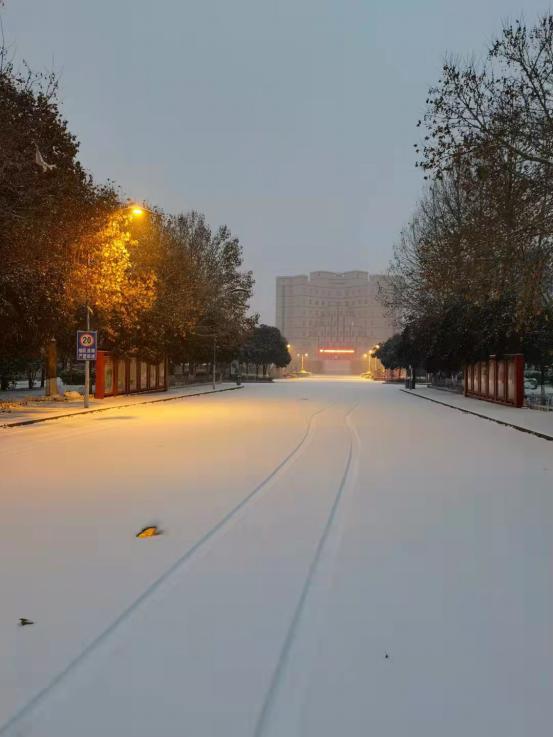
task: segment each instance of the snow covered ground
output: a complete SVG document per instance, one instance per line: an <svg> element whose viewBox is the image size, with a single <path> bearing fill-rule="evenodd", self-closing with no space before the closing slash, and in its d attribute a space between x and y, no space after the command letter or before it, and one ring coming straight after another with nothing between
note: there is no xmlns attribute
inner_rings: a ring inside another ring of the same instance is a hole
<svg viewBox="0 0 553 737"><path fill-rule="evenodd" d="M395 388L363 381L306 379L266 385L247 385L244 390L118 410L1 432L2 489L0 495L0 734L12 737L150 737L321 737L382 735L388 737L513 737L548 734L553 720L553 455L549 442L429 402L417 401ZM146 524L158 524L165 534L141 540L134 536ZM20 616L35 621L32 626L18 627Z"/></svg>
<svg viewBox="0 0 553 737"><path fill-rule="evenodd" d="M525 407L519 408L469 397L459 394L422 385L418 385L416 390L408 392L416 397L421 397L434 400L456 408L479 414L499 422L513 425L531 432L540 433L553 438L553 412L536 410Z"/></svg>
<svg viewBox="0 0 553 737"><path fill-rule="evenodd" d="M202 383L171 387L166 391L148 392L126 395L119 395L98 399L91 396L89 402L89 408L85 409L83 405L83 398L70 399L61 397L57 399L41 396L39 402L28 398L20 397L14 402L4 401L7 393L0 393L0 428L9 425L16 425L22 422L40 420L48 418L48 420L73 414L93 413L106 408L126 407L132 404L141 404L154 403L158 401L170 401L179 397L214 391L211 384ZM216 391L222 391L233 390L237 388L235 382L221 382L216 384Z"/></svg>

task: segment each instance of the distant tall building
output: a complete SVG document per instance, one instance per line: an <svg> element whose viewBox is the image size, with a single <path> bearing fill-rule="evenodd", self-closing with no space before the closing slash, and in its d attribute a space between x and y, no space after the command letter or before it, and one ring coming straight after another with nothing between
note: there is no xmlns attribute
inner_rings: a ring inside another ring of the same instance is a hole
<svg viewBox="0 0 553 737"><path fill-rule="evenodd" d="M341 273L318 271L305 275L276 277L276 325L289 342L294 365L298 365L298 354L307 354L306 366L310 371L325 373L360 373L364 370L376 370L375 362L370 355L371 349L391 336L394 331L392 323L378 299L379 285L385 289L388 277L371 275L364 271L352 271Z"/></svg>

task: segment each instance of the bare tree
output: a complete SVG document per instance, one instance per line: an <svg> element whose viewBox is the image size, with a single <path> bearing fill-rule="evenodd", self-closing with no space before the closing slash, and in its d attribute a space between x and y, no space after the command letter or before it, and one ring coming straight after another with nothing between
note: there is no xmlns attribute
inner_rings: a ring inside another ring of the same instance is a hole
<svg viewBox="0 0 553 737"><path fill-rule="evenodd" d="M428 111L419 125L425 124L427 134L418 150L421 155L420 166L427 171L442 172L450 167L459 152L470 155L484 144L491 142L527 163L550 167L553 162L553 16L547 13L532 28L519 21L511 25L505 25L500 36L491 45L483 62L447 60L443 67L442 76L437 85L431 88L427 100Z"/></svg>

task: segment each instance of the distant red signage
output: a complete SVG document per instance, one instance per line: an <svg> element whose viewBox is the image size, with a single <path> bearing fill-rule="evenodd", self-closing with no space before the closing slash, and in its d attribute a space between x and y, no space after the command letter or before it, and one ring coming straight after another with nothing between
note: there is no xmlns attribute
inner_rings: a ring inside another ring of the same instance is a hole
<svg viewBox="0 0 553 737"><path fill-rule="evenodd" d="M350 354L350 355L355 353L355 349L333 348L322 348L318 351L323 354L332 354L336 355L343 354Z"/></svg>

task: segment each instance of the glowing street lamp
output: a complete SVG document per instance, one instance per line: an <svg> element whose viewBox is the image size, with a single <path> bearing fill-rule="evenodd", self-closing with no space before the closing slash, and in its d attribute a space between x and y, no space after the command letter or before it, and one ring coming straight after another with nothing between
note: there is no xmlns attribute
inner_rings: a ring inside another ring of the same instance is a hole
<svg viewBox="0 0 553 737"><path fill-rule="evenodd" d="M373 358L376 352L380 347L380 345L379 344L375 344L368 352L369 360L369 372L372 376L372 366Z"/></svg>
<svg viewBox="0 0 553 737"><path fill-rule="evenodd" d="M137 202L129 202L128 204L122 205L120 209L125 210L130 210L130 214L137 217L141 217L147 213L151 215L158 216L161 214L158 211L148 208L142 204Z"/></svg>
<svg viewBox="0 0 553 737"><path fill-rule="evenodd" d="M127 203L121 204L118 208L119 211L128 211L131 216L140 218L147 213L154 216L160 216L160 212L155 210L150 209L143 204L139 202L128 201Z"/></svg>
<svg viewBox="0 0 553 737"><path fill-rule="evenodd" d="M122 210L130 210L131 215L138 217L143 216L147 212L153 215L159 215L155 212L138 203L129 202L128 204L122 205L117 209ZM90 362L86 359L85 364L84 397L84 407L89 408L90 380ZM90 316L92 309L87 298L85 303L86 319L86 330L90 331ZM90 257L87 252L87 269L90 269Z"/></svg>

